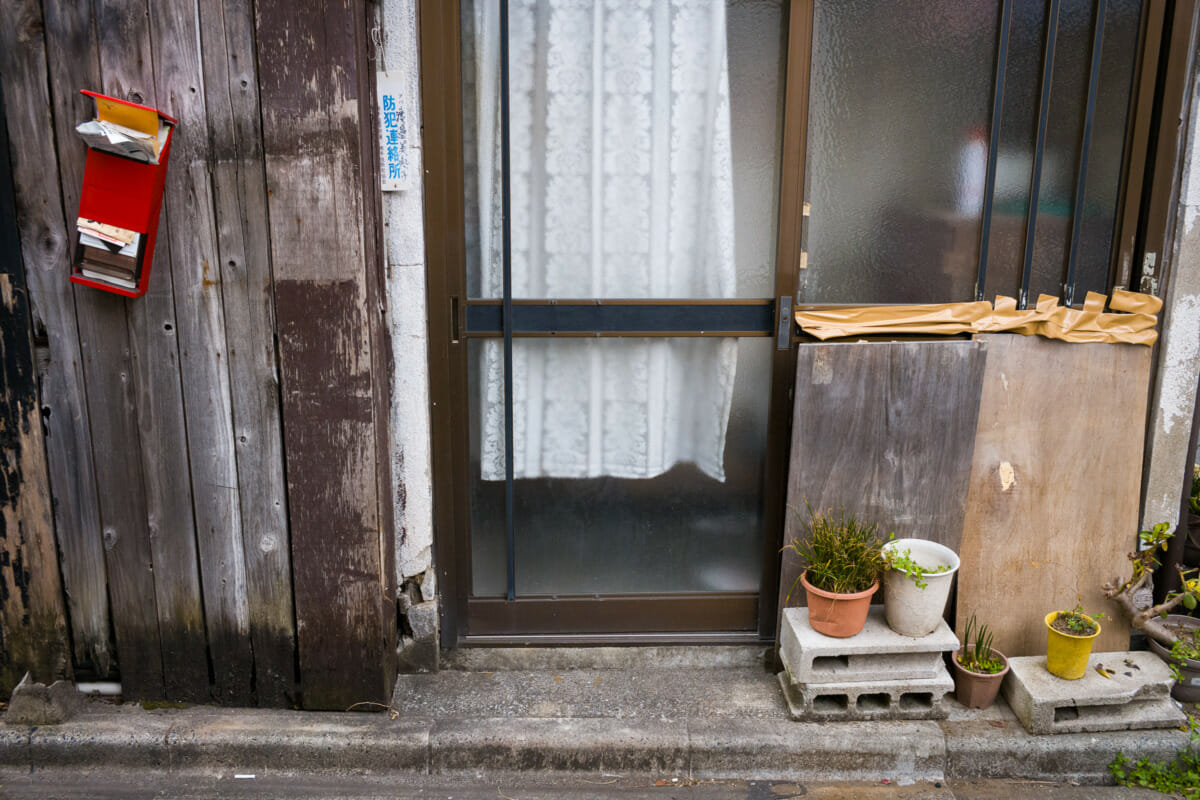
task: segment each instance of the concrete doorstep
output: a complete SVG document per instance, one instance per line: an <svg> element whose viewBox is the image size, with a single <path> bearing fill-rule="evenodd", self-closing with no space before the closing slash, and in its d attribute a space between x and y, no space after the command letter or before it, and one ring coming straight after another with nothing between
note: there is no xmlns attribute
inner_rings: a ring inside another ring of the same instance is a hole
<svg viewBox="0 0 1200 800"><path fill-rule="evenodd" d="M0 725L0 766L27 770L141 768L184 774L192 772L275 775L322 772L419 775L598 774L802 781L926 781L1012 778L1097 784L1110 781L1107 766L1118 754L1167 760L1188 743L1188 734L1177 729L1031 736L1003 703L982 712L967 710L948 697L949 718L935 721L799 722L790 719L776 677L759 667L731 666L714 669L592 669L455 672L400 677L393 705L397 713L329 713L201 707L150 710L89 699L75 718L54 726Z"/></svg>

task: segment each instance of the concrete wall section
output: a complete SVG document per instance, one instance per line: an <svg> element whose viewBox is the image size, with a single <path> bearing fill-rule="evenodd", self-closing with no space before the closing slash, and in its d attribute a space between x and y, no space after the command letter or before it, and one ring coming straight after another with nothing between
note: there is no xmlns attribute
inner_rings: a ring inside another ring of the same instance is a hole
<svg viewBox="0 0 1200 800"><path fill-rule="evenodd" d="M419 48L415 0L383 0L376 57L389 78L399 78L403 87L401 100L411 138L409 142L410 167L414 172L411 190L384 193L388 320L392 337L393 369L391 432L396 524L395 541L400 633L398 656L400 670L408 672L438 669L438 608L435 573L432 567L432 511L428 355L423 217L423 163L420 137Z"/></svg>
<svg viewBox="0 0 1200 800"><path fill-rule="evenodd" d="M1192 457L1188 446L1197 395L1197 377L1200 373L1200 120L1197 115L1200 105L1193 73L1179 201L1176 217L1176 228L1168 281L1165 287L1157 370L1152 391L1147 446L1144 502L1142 512L1142 528L1164 521L1176 525Z"/></svg>
<svg viewBox="0 0 1200 800"><path fill-rule="evenodd" d="M399 582L426 574L432 563L432 495L431 491L427 333L425 307L425 270L421 176L420 118L417 26L415 0L386 0L382 5L382 66L391 77L399 76L404 83L405 109L409 128L414 138L410 155L417 178L412 189L384 194L385 234L387 258L389 320L393 337L394 373L392 416L394 475L396 480L397 568Z"/></svg>

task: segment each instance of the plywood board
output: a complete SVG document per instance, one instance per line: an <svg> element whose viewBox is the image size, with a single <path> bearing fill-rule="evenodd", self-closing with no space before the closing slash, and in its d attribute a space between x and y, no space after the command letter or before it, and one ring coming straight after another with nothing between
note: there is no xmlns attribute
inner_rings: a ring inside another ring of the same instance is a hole
<svg viewBox="0 0 1200 800"><path fill-rule="evenodd" d="M1126 569L1125 553L1135 545L1151 348L1119 344L1071 344L1020 335L995 334L978 337L987 344L988 354L961 549L957 614L959 632L973 612L994 631L996 646L1010 656L1041 655L1046 649L1045 613L1082 603L1086 609L1116 616L1104 622L1096 651L1128 650L1129 627L1113 603L1104 599L1099 585Z"/></svg>
<svg viewBox="0 0 1200 800"><path fill-rule="evenodd" d="M881 534L935 540L958 551L964 514L986 350L982 343L963 340L912 342L868 342L801 344L798 353L788 490L788 512L784 542L800 536L798 511L805 514L805 502L815 510L843 507L862 521L877 523ZM780 609L799 570L798 558L785 550L781 574ZM792 596L788 604L796 606L798 597Z"/></svg>

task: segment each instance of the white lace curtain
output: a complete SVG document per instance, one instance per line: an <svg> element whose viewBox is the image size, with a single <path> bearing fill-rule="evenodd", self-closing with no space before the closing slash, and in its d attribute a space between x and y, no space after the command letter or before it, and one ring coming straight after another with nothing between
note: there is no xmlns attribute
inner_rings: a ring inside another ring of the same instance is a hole
<svg viewBox="0 0 1200 800"><path fill-rule="evenodd" d="M724 0L511 0L509 13L512 246L512 285L515 298L727 298L735 296L734 228ZM724 480L723 458L736 366L735 339L609 339L516 339L513 346L514 477L654 477L680 462L692 462L716 480ZM482 295L499 298L502 288L499 93L499 3L479 0L474 11L479 220ZM500 341L488 340L483 349L481 472L486 480L504 479L503 351Z"/></svg>

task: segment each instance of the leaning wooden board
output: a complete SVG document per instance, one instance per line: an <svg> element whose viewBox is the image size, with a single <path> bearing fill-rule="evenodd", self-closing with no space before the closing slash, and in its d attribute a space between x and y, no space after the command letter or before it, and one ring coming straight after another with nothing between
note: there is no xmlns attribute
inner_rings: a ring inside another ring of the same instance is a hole
<svg viewBox="0 0 1200 800"><path fill-rule="evenodd" d="M801 344L798 354L789 477L785 543L799 535L797 508L803 513L806 501L815 510L842 507L863 521L877 523L882 534L929 539L959 549L986 352L984 343L964 340L928 341L823 343ZM799 569L798 558L785 550L781 574L780 608L803 601L803 596L784 601Z"/></svg>
<svg viewBox="0 0 1200 800"><path fill-rule="evenodd" d="M1136 537L1151 348L1124 344L1069 344L1035 337L995 334L978 337L987 344L988 354L961 549L957 613L958 633L973 612L995 632L996 647L1009 656L1044 655L1047 635L1042 619L1050 610L1082 606L1116 617L1104 621L1095 651L1128 650L1130 629L1113 604L1103 598L1100 583L1123 572Z"/></svg>

